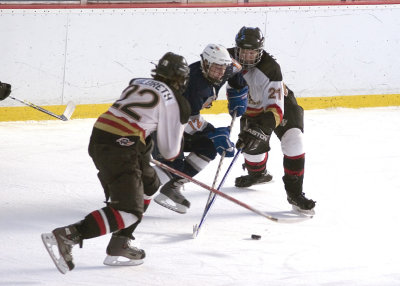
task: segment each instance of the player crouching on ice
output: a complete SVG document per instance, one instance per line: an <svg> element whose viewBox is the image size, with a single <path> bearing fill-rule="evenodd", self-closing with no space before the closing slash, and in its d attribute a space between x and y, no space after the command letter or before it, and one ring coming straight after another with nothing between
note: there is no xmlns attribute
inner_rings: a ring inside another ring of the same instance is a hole
<svg viewBox="0 0 400 286"><path fill-rule="evenodd" d="M188 123L185 128L184 139L184 148L177 159L173 162L167 162L156 148L153 150L153 158L171 167L184 173L189 176L193 177L206 167L209 163L216 158L218 152L221 156L224 152L226 157L230 157L234 156L234 143L229 140L230 131L229 127L222 127L216 128L202 117L200 113L201 109L211 107L212 102L217 99L218 92L227 79L241 70L241 66L230 56L226 48L217 44L208 44L201 54L201 61L194 62L189 66L190 70L190 76L188 86L183 95L189 102L192 110ZM187 180L178 176L174 175L168 173L170 179L162 187L159 194L154 199L157 203L167 208L179 213L184 214L190 206L190 202L183 196L180 190ZM229 104L229 111L232 116L240 116L244 113L247 103L247 86L241 90L227 89L227 96ZM185 157L183 152L190 153Z"/></svg>
<svg viewBox="0 0 400 286"><path fill-rule="evenodd" d="M97 119L93 129L89 145L89 154L92 158L98 171L98 176L106 196L107 207L93 211L78 223L54 229L51 233L41 234L44 244L59 271L64 274L74 268L72 253L72 247L78 243L81 247L83 240L100 236L112 232L112 236L106 250L107 256L103 264L110 265L137 265L142 263L146 252L131 245L133 238L132 233L140 222L153 194L159 189L160 181L155 171L150 165L150 156L153 145L150 133L157 131L158 149L163 156L172 160L180 154L184 125L190 116L190 106L182 94L186 87L189 74L189 69L185 59L181 56L169 52L162 57L154 70L151 78L136 78L131 80L129 85L122 93L121 97L109 109ZM53 251L53 247L58 248L58 255ZM146 108L130 108L133 106L140 106Z"/></svg>

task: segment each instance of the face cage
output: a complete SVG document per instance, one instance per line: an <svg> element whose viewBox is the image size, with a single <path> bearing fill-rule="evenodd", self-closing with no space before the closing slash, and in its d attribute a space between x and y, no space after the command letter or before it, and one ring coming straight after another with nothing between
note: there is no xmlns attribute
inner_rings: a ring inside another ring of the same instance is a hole
<svg viewBox="0 0 400 286"><path fill-rule="evenodd" d="M181 76L176 76L175 80L171 80L172 84L174 88L179 94L180 95L184 93L187 87L189 80L189 76L185 76L179 75Z"/></svg>
<svg viewBox="0 0 400 286"><path fill-rule="evenodd" d="M246 63L240 59L239 54L240 56L240 50L243 49L239 47L235 47L235 59L241 64L244 69L249 69L256 66L261 60L263 52L263 48L256 49L252 49L254 50L258 53L255 59L254 63Z"/></svg>
<svg viewBox="0 0 400 286"><path fill-rule="evenodd" d="M219 85L225 78L226 73L228 69L229 65L226 65L226 69L224 75L222 75L220 79L216 79L209 76L209 72L211 65L207 60L202 60L201 63L201 69L203 74L206 79L214 85Z"/></svg>

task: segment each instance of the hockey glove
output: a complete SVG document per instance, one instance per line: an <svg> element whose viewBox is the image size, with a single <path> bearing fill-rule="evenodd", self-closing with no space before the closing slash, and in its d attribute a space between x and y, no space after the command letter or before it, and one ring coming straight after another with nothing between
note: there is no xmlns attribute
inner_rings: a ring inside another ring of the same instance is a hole
<svg viewBox="0 0 400 286"><path fill-rule="evenodd" d="M236 144L236 148L240 149L244 152L249 154L256 153L261 153L269 151L270 147L269 146L270 134L266 134L261 128L255 125L251 125L246 127L240 132L238 140Z"/></svg>
<svg viewBox="0 0 400 286"><path fill-rule="evenodd" d="M225 156L228 157L233 157L235 152L235 147L234 143L230 141L229 137L230 133L229 127L221 127L219 128L215 128L215 130L207 134L208 138L212 140L215 148L220 155L225 151Z"/></svg>
<svg viewBox="0 0 400 286"><path fill-rule="evenodd" d="M247 107L248 97L248 88L246 85L244 88L237 90L238 89L229 88L228 86L227 91L228 107L230 116L233 116L235 109L236 111L236 117L238 117L242 116L245 112Z"/></svg>
<svg viewBox="0 0 400 286"><path fill-rule="evenodd" d="M6 99L11 93L11 85L9 84L0 82L0 101Z"/></svg>

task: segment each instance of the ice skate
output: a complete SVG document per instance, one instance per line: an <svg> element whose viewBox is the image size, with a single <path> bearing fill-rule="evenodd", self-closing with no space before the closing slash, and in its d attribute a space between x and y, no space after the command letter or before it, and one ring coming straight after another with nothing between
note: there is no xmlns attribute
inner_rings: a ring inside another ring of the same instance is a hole
<svg viewBox="0 0 400 286"><path fill-rule="evenodd" d="M314 209L315 205L315 201L306 198L304 193L302 193L298 195L292 195L287 197L288 202L292 205L293 211L304 214L313 216L315 213Z"/></svg>
<svg viewBox="0 0 400 286"><path fill-rule="evenodd" d="M134 237L121 236L117 234L113 234L109 243L106 250L107 256L103 263L109 266L134 266L138 265L143 264L145 256L145 251L136 247L131 244L132 240L134 240Z"/></svg>
<svg viewBox="0 0 400 286"><path fill-rule="evenodd" d="M159 204L165 207L174 211L182 214L186 213L188 208L190 208L190 202L181 194L180 190L182 186L186 181L180 178L173 178L162 187L159 194L155 197L154 201Z"/></svg>
<svg viewBox="0 0 400 286"><path fill-rule="evenodd" d="M249 187L253 185L266 183L272 180L272 175L270 174L265 170L264 172L260 173L251 173L247 175L236 178L235 182L235 186L240 188L244 188Z"/></svg>
<svg viewBox="0 0 400 286"><path fill-rule="evenodd" d="M315 201L312 200L305 197L305 195L302 191L304 175L298 176L285 174L282 179L285 185L286 192L287 194L287 198L288 202L292 205L293 211L301 214L305 214L311 216L315 214L314 208L315 206Z"/></svg>
<svg viewBox="0 0 400 286"><path fill-rule="evenodd" d="M49 254L58 270L63 274L64 274L70 271L74 268L73 257L71 252L74 245L82 243L82 239L80 234L74 225L53 229L52 233L45 233L41 235L44 244ZM58 256L53 248L55 245L58 249Z"/></svg>

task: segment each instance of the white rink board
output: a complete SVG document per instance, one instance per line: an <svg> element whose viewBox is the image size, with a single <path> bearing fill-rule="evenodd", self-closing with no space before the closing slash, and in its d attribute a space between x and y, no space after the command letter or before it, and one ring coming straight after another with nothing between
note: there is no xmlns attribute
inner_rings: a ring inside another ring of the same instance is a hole
<svg viewBox="0 0 400 286"><path fill-rule="evenodd" d="M229 47L233 46L236 33L243 25L260 27L266 36L266 49L277 58L281 65L285 81L298 97L382 94L400 93L400 59L398 55L400 48L400 5L350 5L343 6L224 8L105 9L0 10L1 59L0 72L0 81L12 83L13 95L41 105L63 104L72 99L76 104L99 103L108 103L115 100L131 78L149 76L154 63L167 51L173 51L186 57L189 63L199 60L199 54L208 43L215 42ZM8 100L0 102L0 106L13 106L19 103ZM222 92L219 98L225 98Z"/></svg>

